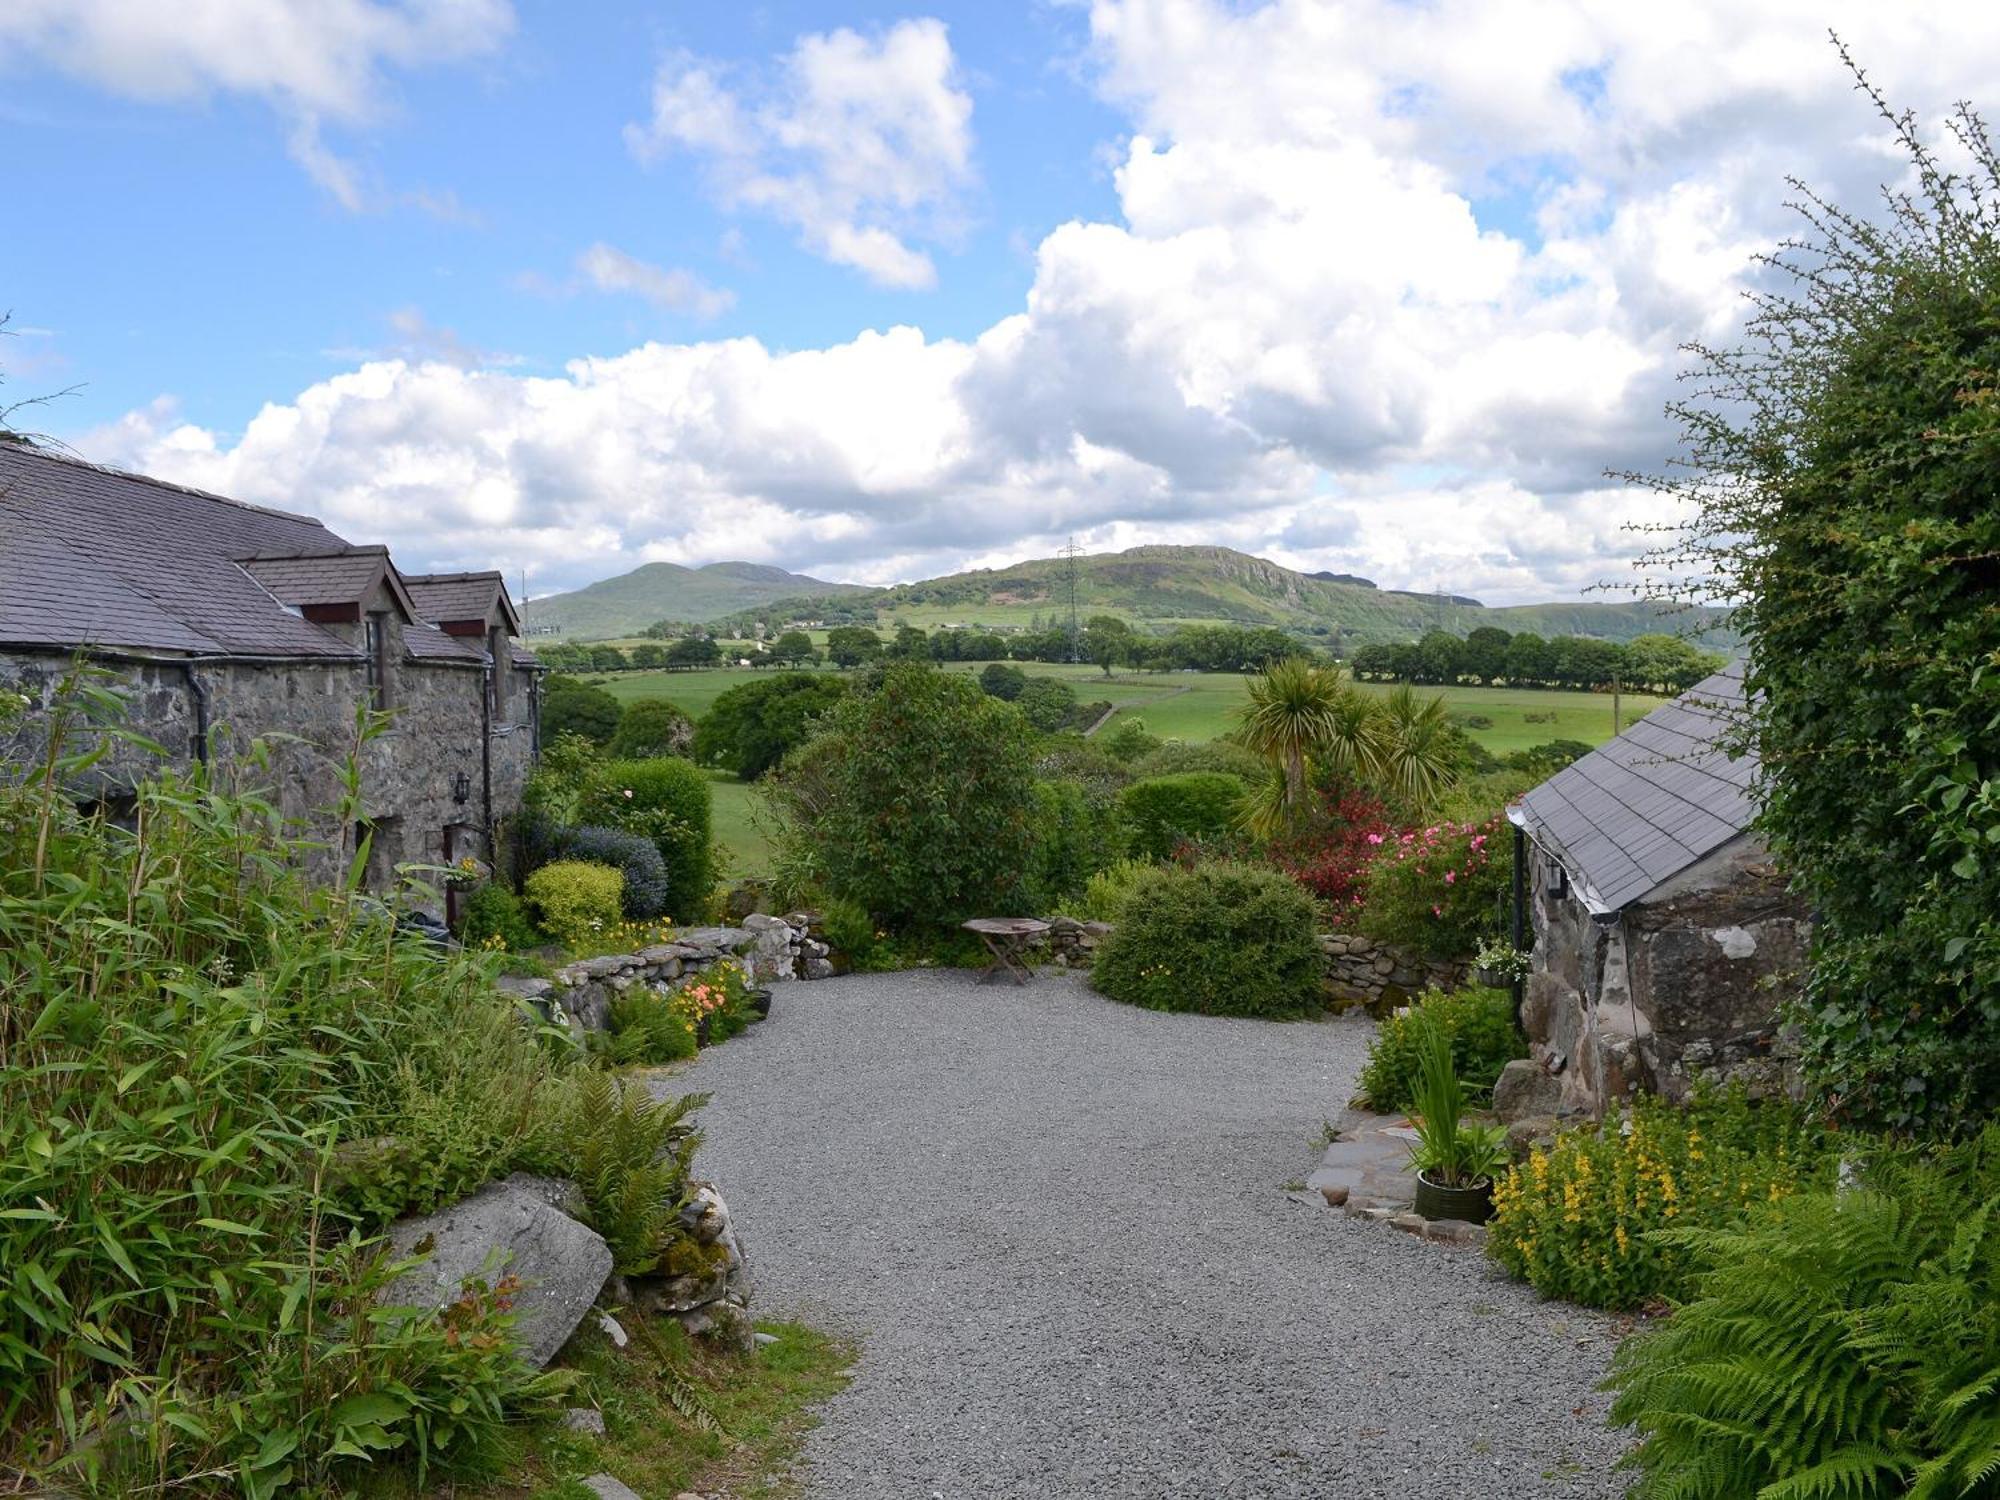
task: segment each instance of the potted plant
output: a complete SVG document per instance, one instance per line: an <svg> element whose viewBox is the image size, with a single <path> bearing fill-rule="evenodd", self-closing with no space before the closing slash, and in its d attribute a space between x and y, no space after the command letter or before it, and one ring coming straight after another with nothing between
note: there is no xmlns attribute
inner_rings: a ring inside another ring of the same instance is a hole
<svg viewBox="0 0 2000 1500"><path fill-rule="evenodd" d="M1508 987L1525 978L1531 969L1532 961L1530 952L1518 949L1503 938L1491 938L1482 942L1474 958L1475 976L1480 983L1495 988Z"/></svg>
<svg viewBox="0 0 2000 1500"><path fill-rule="evenodd" d="M1465 1122L1465 1094L1456 1073L1449 1036L1433 1018L1417 1013L1412 1019L1417 1028L1416 1049L1417 1072L1413 1126L1418 1136L1410 1151L1417 1176L1414 1210L1426 1219L1451 1219L1483 1224L1490 1215L1494 1175L1508 1162L1504 1132L1499 1126Z"/></svg>

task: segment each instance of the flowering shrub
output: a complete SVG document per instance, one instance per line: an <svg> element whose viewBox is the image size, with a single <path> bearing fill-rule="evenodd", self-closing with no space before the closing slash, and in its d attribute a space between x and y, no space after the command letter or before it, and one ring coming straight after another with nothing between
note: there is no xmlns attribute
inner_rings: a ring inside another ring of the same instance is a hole
<svg viewBox="0 0 2000 1500"><path fill-rule="evenodd" d="M1322 798L1320 806L1301 830L1272 840L1265 854L1268 860L1321 900L1334 922L1351 921L1363 908L1368 869L1392 832L1380 800L1366 793L1352 790Z"/></svg>
<svg viewBox="0 0 2000 1500"><path fill-rule="evenodd" d="M1380 838L1376 857L1367 874L1367 894L1359 926L1370 936L1442 959L1466 958L1499 929L1511 878L1511 844L1504 818L1497 816L1482 823L1442 823L1397 834L1367 834L1370 844Z"/></svg>
<svg viewBox="0 0 2000 1500"><path fill-rule="evenodd" d="M742 965L733 960L724 960L698 978L685 983L673 992L670 1002L676 1014L684 1018L690 1029L708 1045L718 1044L744 1029L755 1017L748 1004L749 982Z"/></svg>
<svg viewBox="0 0 2000 1500"><path fill-rule="evenodd" d="M1595 1307L1630 1310L1658 1298L1685 1298L1700 1266L1687 1245L1648 1235L1653 1230L1721 1227L1737 1221L1748 1207L1828 1184L1835 1158L1824 1133L1808 1125L1797 1107L1775 1101L1753 1108L1738 1089L1679 1110L1650 1096L1640 1096L1628 1117L1613 1112L1600 1127L1564 1134L1549 1152L1538 1149L1496 1184L1487 1250L1500 1265L1544 1294Z"/></svg>

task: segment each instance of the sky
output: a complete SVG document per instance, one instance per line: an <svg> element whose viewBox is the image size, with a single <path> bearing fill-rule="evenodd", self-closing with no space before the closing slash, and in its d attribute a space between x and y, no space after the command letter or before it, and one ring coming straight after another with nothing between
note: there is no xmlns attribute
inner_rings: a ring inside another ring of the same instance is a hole
<svg viewBox="0 0 2000 1500"><path fill-rule="evenodd" d="M1790 232L1788 177L1865 212L1903 171L1886 129L1838 62L1830 27L1928 135L2000 73L2000 9L1986 0L1674 0L1089 0L865 7L851 3L563 5L526 0L10 0L0 11L0 143L10 180L0 214L0 400L68 392L17 418L91 458L319 517L352 542L388 542L405 571L500 566L538 596L651 562L765 561L827 578L883 583L1051 554L1070 537L1092 552L1152 542L1228 545L1291 565L1517 603L1633 581L1640 526L1672 518L1658 499L1605 476L1660 468L1675 451L1666 405L1689 343L1736 339L1759 256Z"/></svg>

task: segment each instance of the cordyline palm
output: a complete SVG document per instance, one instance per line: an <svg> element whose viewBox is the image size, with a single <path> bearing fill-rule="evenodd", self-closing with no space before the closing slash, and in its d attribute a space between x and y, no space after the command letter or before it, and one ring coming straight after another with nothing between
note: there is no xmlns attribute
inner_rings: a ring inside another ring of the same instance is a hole
<svg viewBox="0 0 2000 1500"><path fill-rule="evenodd" d="M1318 666L1303 658L1289 658L1274 664L1248 685L1248 701L1241 713L1237 737L1247 748L1273 762L1275 773L1270 787L1252 800L1248 821L1253 832L1265 837L1295 822L1306 806L1308 765L1316 761L1329 769L1352 775L1371 766L1375 753L1374 715L1370 707L1341 677L1337 667Z"/></svg>
<svg viewBox="0 0 2000 1500"><path fill-rule="evenodd" d="M1454 776L1453 732L1442 696L1419 697L1409 686L1400 686L1385 696L1376 707L1378 741L1376 769L1386 783L1417 813L1428 813Z"/></svg>

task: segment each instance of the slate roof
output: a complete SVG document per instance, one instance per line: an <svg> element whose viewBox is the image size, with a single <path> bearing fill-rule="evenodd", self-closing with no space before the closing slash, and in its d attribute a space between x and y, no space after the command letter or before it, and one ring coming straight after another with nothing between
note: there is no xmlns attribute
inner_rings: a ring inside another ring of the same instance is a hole
<svg viewBox="0 0 2000 1500"><path fill-rule="evenodd" d="M443 574L405 575L403 580L416 606L419 618L434 623L453 621L486 620L497 602L510 633L519 633L520 623L501 574L495 570Z"/></svg>
<svg viewBox="0 0 2000 1500"><path fill-rule="evenodd" d="M1758 768L1754 753L1731 760L1718 743L1745 699L1740 665L1731 665L1535 788L1509 810L1509 819L1562 864L1591 912L1608 916L1635 902L1747 829L1754 814L1749 788Z"/></svg>
<svg viewBox="0 0 2000 1500"><path fill-rule="evenodd" d="M237 559L240 565L281 604L293 607L350 604L366 599L384 581L409 620L420 618L384 547L380 546L351 547L311 554Z"/></svg>
<svg viewBox="0 0 2000 1500"><path fill-rule="evenodd" d="M330 632L287 611L233 559L344 551L348 544L317 521L13 444L0 442L0 643L70 646L82 645L281 657L354 657L357 649Z"/></svg>

